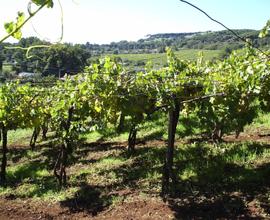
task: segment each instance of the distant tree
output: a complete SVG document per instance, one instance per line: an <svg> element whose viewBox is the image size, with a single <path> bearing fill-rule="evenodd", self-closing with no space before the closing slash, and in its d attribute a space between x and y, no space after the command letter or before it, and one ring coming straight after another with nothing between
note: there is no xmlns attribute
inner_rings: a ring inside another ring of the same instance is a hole
<svg viewBox="0 0 270 220"><path fill-rule="evenodd" d="M113 52L113 54L117 54L115 55L119 54L119 50L117 49L116 48Z"/></svg>
<svg viewBox="0 0 270 220"><path fill-rule="evenodd" d="M165 46L161 46L158 50L158 53L165 53L166 51L166 47Z"/></svg>
<svg viewBox="0 0 270 220"><path fill-rule="evenodd" d="M84 50L78 45L74 46L67 44L58 44L51 47L45 52L44 57L42 62L45 64L43 71L44 76L45 75L50 75L52 74L58 76L59 73L61 77L62 75L66 73L71 74L77 73L83 70L84 66L87 64L87 60L90 56L91 55Z"/></svg>
<svg viewBox="0 0 270 220"><path fill-rule="evenodd" d="M221 50L221 51L219 55L219 57L224 58L228 57L231 53L232 51L233 50L229 47L227 46L225 47Z"/></svg>

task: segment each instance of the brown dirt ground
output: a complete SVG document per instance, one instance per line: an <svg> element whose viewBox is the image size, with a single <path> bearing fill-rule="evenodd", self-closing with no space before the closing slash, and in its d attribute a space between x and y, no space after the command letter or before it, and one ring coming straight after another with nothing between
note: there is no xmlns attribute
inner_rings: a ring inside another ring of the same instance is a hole
<svg viewBox="0 0 270 220"><path fill-rule="evenodd" d="M162 201L154 198L150 199L139 199L136 195L126 201L121 202L119 205L115 206L103 211L97 215L94 213L88 213L87 211L77 212L70 211L68 208L61 207L59 203L52 204L43 202L34 202L30 200L13 200L2 198L0 200L0 220L38 220L40 219L53 220L72 219L70 220L80 219L85 220L92 219L96 220L103 219L109 219L113 220L122 219L132 220L141 219L147 220L148 219L173 219L174 214L172 210Z"/></svg>
<svg viewBox="0 0 270 220"><path fill-rule="evenodd" d="M265 204L265 207L260 206L255 198L246 204L245 211L242 210L239 192L236 192L232 195L230 195L230 202L213 198L209 199L201 198L201 201L196 201L185 198L174 200L172 199L165 202L158 198L146 198L142 199L135 195L115 206L109 208L103 211L98 214L94 212L85 210L83 211L72 211L69 209L61 206L60 203L36 202L29 200L15 200L4 198L0 198L0 220L62 220L66 219L75 220L79 219L84 220L92 219L95 220L105 219L112 220L142 220L185 219L270 219L269 212L269 204ZM224 209L228 209L226 215ZM264 210L266 206L268 210ZM172 206L177 203L177 206Z"/></svg>

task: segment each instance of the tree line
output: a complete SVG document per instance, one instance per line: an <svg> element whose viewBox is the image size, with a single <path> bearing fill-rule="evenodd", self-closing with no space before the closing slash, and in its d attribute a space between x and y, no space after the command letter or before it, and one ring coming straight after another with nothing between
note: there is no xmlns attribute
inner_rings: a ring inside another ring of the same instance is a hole
<svg viewBox="0 0 270 220"><path fill-rule="evenodd" d="M3 70L3 63L8 63L12 65L12 70L14 73L25 72L31 72L40 73L44 76L52 75L57 76L62 76L66 73L72 74L80 72L87 65L94 61L96 61L98 56L106 54L131 53L165 53L165 48L169 46L175 50L186 49L201 49L220 50L222 51L220 55L221 58L229 55L234 50L242 48L246 45L242 42L236 39L227 31L220 31L218 32L209 32L170 34L163 34L149 35L148 38L139 40L136 42L121 41L116 43L114 42L104 45L91 44L88 42L85 44L67 44L69 43L52 45L49 42L43 41L35 37L25 38L21 39L17 44L4 43L0 44L0 71ZM269 47L270 39L269 37L263 38L258 38L258 31L250 30L235 30L242 38L249 39L255 47L265 48ZM40 48L32 49L29 56L25 56L26 51L21 48L27 48L38 45L44 45L51 46L48 48Z"/></svg>

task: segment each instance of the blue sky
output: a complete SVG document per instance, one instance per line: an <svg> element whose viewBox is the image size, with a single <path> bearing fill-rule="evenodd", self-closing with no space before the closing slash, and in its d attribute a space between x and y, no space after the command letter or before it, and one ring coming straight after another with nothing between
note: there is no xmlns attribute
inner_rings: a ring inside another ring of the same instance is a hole
<svg viewBox="0 0 270 220"><path fill-rule="evenodd" d="M189 32L215 30L222 30L222 27L214 23L198 11L191 7L177 0L61 0L64 12L64 42L83 43L87 42L94 43L108 43L113 41L128 40L136 40L144 37L148 34L162 33L171 32L175 33L182 32ZM207 12L214 18L222 22L229 27L235 29L239 28L260 29L270 17L270 0L191 0L189 1ZM35 36L52 41L57 41L60 34L60 8L56 0L54 10L44 10L29 24L23 30L23 36ZM7 21L13 20L16 16L17 11L26 11L28 0L0 0L0 36L4 35L2 24ZM34 32L32 26L37 30L38 34Z"/></svg>

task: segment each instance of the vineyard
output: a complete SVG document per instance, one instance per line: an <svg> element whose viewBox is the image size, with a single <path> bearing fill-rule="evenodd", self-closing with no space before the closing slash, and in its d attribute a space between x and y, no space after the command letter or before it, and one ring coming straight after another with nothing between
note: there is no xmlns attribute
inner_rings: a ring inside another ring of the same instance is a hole
<svg viewBox="0 0 270 220"><path fill-rule="evenodd" d="M21 28L43 8L53 8L54 0L31 0L27 7L27 15L20 11L15 21L4 23L6 35L0 39L0 53L1 73L31 67L36 71L55 72L49 77L40 76L39 80L21 80L11 74L1 78L0 91L0 219L263 219L270 218L270 165L270 128L270 55L267 42L259 39L268 36L270 20L261 31L258 37L253 35L258 31L233 31L190 2L179 0L197 10L214 22L224 27L233 37L225 37L220 33L208 33L214 40L218 36L230 46L221 52L217 43L205 38L212 50L204 50L206 57L201 51L194 60L194 50L180 50L175 52L164 44L188 46L197 45L203 46L198 39L203 39L206 35L200 33L164 34L151 35L138 43L124 41L101 46L93 44L77 45L59 44L63 37L63 9L59 0L61 16L61 38L55 45L35 38L24 40L14 47L2 44L8 37L22 38ZM244 36L251 32L255 41L247 40ZM234 36L240 43L229 45ZM178 36L178 44L168 38ZM10 61L17 56L20 65ZM132 47L136 54L126 54ZM106 49L109 57L99 52ZM12 54L11 49L23 52ZM62 77L61 70L69 73ZM143 50L149 54L140 54Z"/></svg>
<svg viewBox="0 0 270 220"><path fill-rule="evenodd" d="M252 123L259 113L269 111L269 84L270 80L269 57L248 46L243 52L234 52L227 58L221 61L204 61L203 56L195 61L183 61L176 57L171 49L167 49L167 65L157 70L147 63L144 71L135 73L127 71L113 59L108 57L85 68L85 72L72 77L68 76L54 83L50 82L24 84L19 81L3 84L0 91L1 153L1 183L0 194L6 198L35 198L42 202L48 197L80 211L89 210L93 216L112 204L123 202L130 193L160 196L170 203L170 198L182 198L191 193L196 201L202 192L206 193L228 189L239 193L250 187L255 189L258 183L264 191L268 186L266 177L269 173L269 168L256 172L250 168L261 156L267 161L269 150L266 146L254 142L243 144L235 139L244 131L244 127ZM29 147L25 143L22 148L13 144L9 147L8 133L16 131L28 131ZM235 212L228 216L241 213L232 209L238 208L238 204L232 204L225 213ZM87 136L99 132L100 138L88 143ZM110 137L116 137L127 132L120 141L106 141ZM223 142L231 139L237 142L229 145ZM162 209L168 209L159 201L157 205ZM214 215L208 211L205 217ZM116 194L109 194L112 189ZM204 203L211 202L206 199Z"/></svg>

